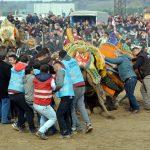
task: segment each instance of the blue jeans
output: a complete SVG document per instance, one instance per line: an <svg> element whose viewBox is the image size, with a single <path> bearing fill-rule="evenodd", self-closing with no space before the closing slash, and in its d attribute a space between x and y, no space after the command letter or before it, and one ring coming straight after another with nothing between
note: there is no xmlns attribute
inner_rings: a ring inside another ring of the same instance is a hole
<svg viewBox="0 0 150 150"><path fill-rule="evenodd" d="M0 113L1 123L5 124L10 123L10 99L8 98L2 98L0 101Z"/></svg>
<svg viewBox="0 0 150 150"><path fill-rule="evenodd" d="M136 77L132 77L126 81L124 86L126 93L126 94L128 98L130 103L130 107L134 110L139 110L139 105L137 101L135 95L134 97L134 92L137 81L137 78Z"/></svg>
<svg viewBox="0 0 150 150"><path fill-rule="evenodd" d="M35 110L41 115L40 122L40 127L39 132L44 133L46 133L47 130L55 124L56 120L56 114L54 110L50 105L46 106L42 106L34 104L34 106L33 104Z"/></svg>

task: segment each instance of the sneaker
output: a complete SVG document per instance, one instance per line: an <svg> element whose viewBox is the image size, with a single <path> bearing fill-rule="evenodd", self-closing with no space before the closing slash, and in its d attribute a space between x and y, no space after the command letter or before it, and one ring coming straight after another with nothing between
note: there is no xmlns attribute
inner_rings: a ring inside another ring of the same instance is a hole
<svg viewBox="0 0 150 150"><path fill-rule="evenodd" d="M12 126L14 130L19 131L20 131L20 127L17 126L17 123L13 123Z"/></svg>
<svg viewBox="0 0 150 150"><path fill-rule="evenodd" d="M148 111L150 110L150 106L144 106L144 109Z"/></svg>
<svg viewBox="0 0 150 150"><path fill-rule="evenodd" d="M53 129L49 129L45 134L46 136L50 136L54 135L58 133L58 130L56 129L51 130Z"/></svg>
<svg viewBox="0 0 150 150"><path fill-rule="evenodd" d="M45 134L38 131L37 133L36 131L36 136L43 140L47 140L48 138Z"/></svg>
<svg viewBox="0 0 150 150"><path fill-rule="evenodd" d="M84 131L83 127L77 127L77 132L79 133L83 133Z"/></svg>
<svg viewBox="0 0 150 150"><path fill-rule="evenodd" d="M31 129L28 131L32 134L35 134L37 131L36 127L35 129Z"/></svg>
<svg viewBox="0 0 150 150"><path fill-rule="evenodd" d="M133 110L132 113L135 114L139 113L141 111L139 110Z"/></svg>
<svg viewBox="0 0 150 150"><path fill-rule="evenodd" d="M73 135L77 134L77 129L73 127L72 130L71 135Z"/></svg>
<svg viewBox="0 0 150 150"><path fill-rule="evenodd" d="M12 125L13 129L20 132L20 133L25 132L26 132L24 125L23 127L19 127L18 128L17 123L13 123Z"/></svg>
<svg viewBox="0 0 150 150"><path fill-rule="evenodd" d="M86 126L86 130L85 133L88 133L92 131L93 129L92 125L91 124L87 124Z"/></svg>

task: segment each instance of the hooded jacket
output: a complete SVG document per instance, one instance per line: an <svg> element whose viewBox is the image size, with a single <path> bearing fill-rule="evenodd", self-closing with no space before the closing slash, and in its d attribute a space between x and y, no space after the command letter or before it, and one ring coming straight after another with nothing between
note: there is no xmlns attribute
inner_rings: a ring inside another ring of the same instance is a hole
<svg viewBox="0 0 150 150"><path fill-rule="evenodd" d="M18 62L11 70L11 76L8 89L10 95L11 94L20 93L24 93L23 80L24 75L25 77L25 69L27 65L27 64L20 62Z"/></svg>
<svg viewBox="0 0 150 150"><path fill-rule="evenodd" d="M122 81L124 81L131 77L136 77L136 75L133 69L132 60L128 55L124 55L120 56L118 58L114 59L109 58L105 58L106 61L110 63L117 64L119 75Z"/></svg>
<svg viewBox="0 0 150 150"><path fill-rule="evenodd" d="M50 74L46 73L41 73L35 77L33 81L34 89L34 104L39 105L46 106L51 104L52 100L52 92L53 88L55 91L55 86L54 88L55 84L53 87L52 83L54 83L54 79L53 78Z"/></svg>

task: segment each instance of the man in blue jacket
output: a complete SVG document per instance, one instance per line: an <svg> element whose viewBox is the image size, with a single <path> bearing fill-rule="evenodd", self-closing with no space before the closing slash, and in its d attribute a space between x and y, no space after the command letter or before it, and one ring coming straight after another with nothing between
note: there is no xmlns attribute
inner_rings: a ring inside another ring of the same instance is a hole
<svg viewBox="0 0 150 150"><path fill-rule="evenodd" d="M105 58L106 61L113 64L116 64L118 68L119 75L121 79L124 83L124 87L126 92L126 94L129 100L130 104L130 110L132 110L134 114L135 113L139 112L139 105L137 101L135 95L134 97L134 92L137 81L137 78L135 73L133 69L132 63L132 59L127 55L121 55L121 53L119 51L117 52L118 58L114 59L109 58Z"/></svg>
<svg viewBox="0 0 150 150"><path fill-rule="evenodd" d="M82 126L77 116L76 112L78 109L86 125L86 133L90 132L93 129L90 118L89 117L85 107L84 97L85 91L85 84L84 79L79 66L76 60L75 59L70 57L65 50L61 50L59 54L59 56L62 61L61 61L65 67L66 69L70 74L74 89L75 95L73 102L72 115L72 130L75 131L78 129L76 128L82 129Z"/></svg>

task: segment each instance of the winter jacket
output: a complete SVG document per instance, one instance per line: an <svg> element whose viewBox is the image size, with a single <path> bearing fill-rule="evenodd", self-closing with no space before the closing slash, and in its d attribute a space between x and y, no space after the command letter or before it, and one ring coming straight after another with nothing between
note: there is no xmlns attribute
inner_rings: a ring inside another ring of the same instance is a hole
<svg viewBox="0 0 150 150"><path fill-rule="evenodd" d="M3 98L7 98L8 96L8 88L11 72L11 66L4 62L5 61L0 61L0 99Z"/></svg>
<svg viewBox="0 0 150 150"><path fill-rule="evenodd" d="M107 58L105 58L106 61L113 64L117 64L118 68L119 75L122 81L124 81L131 77L136 77L136 75L133 69L133 67L131 59L128 55L123 55L115 59Z"/></svg>
<svg viewBox="0 0 150 150"><path fill-rule="evenodd" d="M138 54L136 62L133 67L135 69L139 69L141 73L142 77L143 78L149 75L150 75L150 54L146 53L148 52L142 51Z"/></svg>

